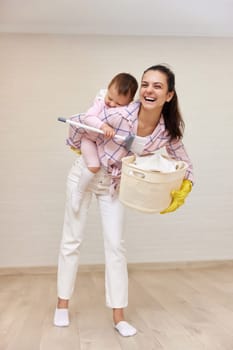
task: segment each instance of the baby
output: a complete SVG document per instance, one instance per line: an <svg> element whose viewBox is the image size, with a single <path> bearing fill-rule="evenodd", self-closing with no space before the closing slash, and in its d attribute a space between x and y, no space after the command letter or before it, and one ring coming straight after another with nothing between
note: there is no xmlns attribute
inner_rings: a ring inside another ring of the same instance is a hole
<svg viewBox="0 0 233 350"><path fill-rule="evenodd" d="M127 73L119 73L109 83L107 90L101 90L95 99L93 105L85 114L82 118L83 122L86 124L102 130L105 137L110 138L114 137L115 133L114 129L109 125L103 122L98 116L100 115L104 108L113 108L127 105L133 100L138 87L137 80L131 75ZM72 195L72 208L77 213L79 209L83 194L87 188L90 182L100 168L100 163L95 142L96 138L95 133L89 133L82 134L80 149L87 167L83 169L83 173L75 190Z"/></svg>

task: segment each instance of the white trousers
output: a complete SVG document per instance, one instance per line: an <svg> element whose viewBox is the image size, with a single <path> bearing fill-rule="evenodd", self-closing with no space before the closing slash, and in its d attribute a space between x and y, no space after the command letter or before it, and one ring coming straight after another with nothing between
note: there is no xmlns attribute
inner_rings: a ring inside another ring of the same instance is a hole
<svg viewBox="0 0 233 350"><path fill-rule="evenodd" d="M128 302L128 275L123 236L124 216L124 209L117 197L113 198L109 195L110 177L101 169L95 176L83 198L78 215L73 212L71 204L71 195L73 190L75 190L83 168L85 166L82 157L78 157L71 169L67 181L67 193L63 232L60 249L58 264L58 297L65 299L70 299L74 289L79 262L80 250L84 238L85 226L92 195L95 194L97 198L100 210L103 231L105 258L105 283L106 305L111 308L123 308L127 306Z"/></svg>

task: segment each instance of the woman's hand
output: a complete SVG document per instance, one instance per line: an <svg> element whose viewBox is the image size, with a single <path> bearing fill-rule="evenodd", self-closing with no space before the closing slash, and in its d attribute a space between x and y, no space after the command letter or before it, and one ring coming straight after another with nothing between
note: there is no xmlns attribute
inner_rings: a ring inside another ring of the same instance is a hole
<svg viewBox="0 0 233 350"><path fill-rule="evenodd" d="M162 214L163 214L175 211L177 209L182 205L183 205L186 198L191 191L192 189L192 183L190 180L184 179L180 189L178 190L179 191L175 190L171 192L172 199L171 203L168 208L159 213Z"/></svg>

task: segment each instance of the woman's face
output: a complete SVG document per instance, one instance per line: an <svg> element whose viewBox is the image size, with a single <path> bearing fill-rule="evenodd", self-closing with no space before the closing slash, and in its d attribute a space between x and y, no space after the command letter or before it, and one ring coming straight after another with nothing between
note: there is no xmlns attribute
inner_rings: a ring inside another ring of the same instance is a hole
<svg viewBox="0 0 233 350"><path fill-rule="evenodd" d="M148 70L142 77L140 89L139 93L140 101L144 109L152 110L155 109L162 109L165 102L169 102L172 98L175 92L168 92L167 75L157 70Z"/></svg>

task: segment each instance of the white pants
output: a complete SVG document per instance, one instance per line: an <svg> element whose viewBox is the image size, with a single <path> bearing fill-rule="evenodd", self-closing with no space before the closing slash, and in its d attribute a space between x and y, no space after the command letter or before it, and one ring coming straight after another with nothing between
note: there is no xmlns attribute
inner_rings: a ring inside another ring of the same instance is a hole
<svg viewBox="0 0 233 350"><path fill-rule="evenodd" d="M70 299L73 293L79 261L80 250L84 237L84 232L88 211L93 193L95 194L98 200L102 222L105 254L105 282L106 306L113 308L123 308L127 306L128 302L128 276L123 237L123 229L124 209L117 197L113 198L109 195L110 177L101 169L95 176L83 198L79 212L75 214L72 209L71 202L71 195L73 190L75 190L79 179L81 175L84 164L82 157L78 157L70 171L67 181L67 195L62 239L60 249L58 265L58 296L62 299Z"/></svg>

